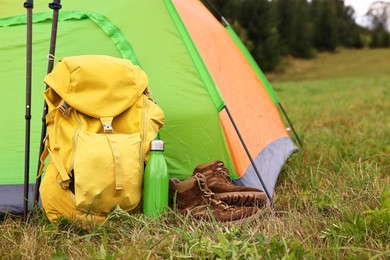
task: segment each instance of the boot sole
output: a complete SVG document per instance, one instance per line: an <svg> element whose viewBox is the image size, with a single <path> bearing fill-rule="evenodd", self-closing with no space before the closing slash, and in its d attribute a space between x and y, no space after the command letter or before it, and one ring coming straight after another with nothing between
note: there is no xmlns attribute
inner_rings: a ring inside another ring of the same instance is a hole
<svg viewBox="0 0 390 260"><path fill-rule="evenodd" d="M220 200L225 202L229 205L244 206L251 206L264 207L267 203L267 196L262 192L227 192L225 193L215 193L214 196L215 199Z"/></svg>

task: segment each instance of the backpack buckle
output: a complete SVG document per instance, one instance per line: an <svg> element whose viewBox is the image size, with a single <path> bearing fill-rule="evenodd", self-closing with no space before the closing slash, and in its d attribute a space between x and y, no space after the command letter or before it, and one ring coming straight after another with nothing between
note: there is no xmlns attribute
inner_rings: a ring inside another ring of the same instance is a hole
<svg viewBox="0 0 390 260"><path fill-rule="evenodd" d="M105 133L113 133L113 131L112 124L103 124L103 129Z"/></svg>
<svg viewBox="0 0 390 260"><path fill-rule="evenodd" d="M64 101L63 101L60 106L57 107L57 108L63 115L68 116L69 116L71 107Z"/></svg>
<svg viewBox="0 0 390 260"><path fill-rule="evenodd" d="M112 134L114 132L112 124L113 118L114 117L107 117L103 118L100 118L103 128L104 133L107 133Z"/></svg>

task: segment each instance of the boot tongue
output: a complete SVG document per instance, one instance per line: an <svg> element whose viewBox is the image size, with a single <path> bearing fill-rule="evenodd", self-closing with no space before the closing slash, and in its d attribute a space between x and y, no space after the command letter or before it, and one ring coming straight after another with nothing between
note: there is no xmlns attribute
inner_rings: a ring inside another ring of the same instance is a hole
<svg viewBox="0 0 390 260"><path fill-rule="evenodd" d="M208 171L215 171L217 169L221 168L225 168L224 165L225 164L221 161L214 161L205 163L199 165L194 169L193 174L200 173L204 173Z"/></svg>
<svg viewBox="0 0 390 260"><path fill-rule="evenodd" d="M209 172L205 172L205 176L207 176L207 183L209 188L212 189L215 187L222 187L227 185L231 185L229 180L226 175L227 175L225 172L221 171L207 171Z"/></svg>

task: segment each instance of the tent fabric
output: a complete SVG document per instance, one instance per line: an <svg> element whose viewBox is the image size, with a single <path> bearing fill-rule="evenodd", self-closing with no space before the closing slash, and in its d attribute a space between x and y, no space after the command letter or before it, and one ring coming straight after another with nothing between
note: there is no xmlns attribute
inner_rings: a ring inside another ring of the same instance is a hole
<svg viewBox="0 0 390 260"><path fill-rule="evenodd" d="M180 15L174 5L170 1L166 1L168 9L172 18L175 22L175 24L188 50L191 54L195 67L197 68L200 75L218 111L221 111L225 105L218 88L217 89L214 82L211 77L210 73L204 63L203 59L200 55L197 48L194 43L183 22Z"/></svg>
<svg viewBox="0 0 390 260"><path fill-rule="evenodd" d="M73 20L78 20L89 19L102 29L107 36L111 39L116 46L120 52L122 57L131 60L135 64L139 65L139 62L130 44L118 28L105 17L102 15L96 13L82 12L78 12L62 11L60 21L75 19ZM25 25L27 21L25 15L21 15L2 19L0 22L0 27L12 26L19 25ZM52 13L40 13L33 16L33 23L42 22L46 20L50 20L52 17Z"/></svg>
<svg viewBox="0 0 390 260"><path fill-rule="evenodd" d="M246 157L224 109L225 105L229 107L250 149L253 158L263 158L263 154L269 154L269 168L275 169L271 173L263 172L272 175L271 190L273 190L279 171L295 146L291 143L275 107L261 81L232 39L228 38L228 33L197 0L133 0L108 2L102 0L90 1L67 0L62 3L62 8L59 12L59 22L57 35L56 58L88 54L105 55L127 58L140 65L149 77L150 87L154 97L165 113L166 121L159 137L164 140L166 147L165 154L171 178L187 179L197 165L208 161L223 160L233 178L249 179L249 186L257 186L246 175L250 168ZM0 0L0 61L2 65L0 69L0 111L2 118L7 118L0 130L2 141L0 147L0 212L10 211L16 214L22 210L23 198L22 188L24 170L25 102L26 10L18 2ZM44 89L43 79L47 72L47 57L50 39L52 10L47 7L47 3L35 1L33 12L33 71L32 82L30 183L34 184L37 168ZM188 20L189 15L182 5L192 6L199 26L208 26L203 41L208 39L211 49L206 53L205 42L201 43ZM255 84L252 90L241 91L247 84L247 77ZM262 110L255 119L248 117L254 110ZM289 140L284 144L272 145L279 140ZM223 50L233 52L223 59ZM214 59L215 66L210 66ZM248 98L248 93L254 96Z"/></svg>
<svg viewBox="0 0 390 260"><path fill-rule="evenodd" d="M278 139L263 149L255 159L254 157L254 162L261 177L271 197L272 197L274 193L274 189L269 187L275 187L279 174L286 160L290 157L292 153L296 152L296 146L289 137L283 137ZM259 188L262 190L264 190L262 183L261 183L254 167L250 163L244 174L244 176L234 181L235 184L241 186L250 186Z"/></svg>
<svg viewBox="0 0 390 260"><path fill-rule="evenodd" d="M20 215L23 209L23 203L24 185L0 185L0 192L1 196L0 201L0 217L5 214ZM29 184L29 200L30 210L34 199L35 184Z"/></svg>
<svg viewBox="0 0 390 260"><path fill-rule="evenodd" d="M279 104L280 103L276 95L276 94L268 80L265 76L256 62L253 57L235 32L229 24L226 28L227 31L231 37L240 49L244 55L245 57L252 67L261 81L263 85L266 89L271 98L275 104Z"/></svg>

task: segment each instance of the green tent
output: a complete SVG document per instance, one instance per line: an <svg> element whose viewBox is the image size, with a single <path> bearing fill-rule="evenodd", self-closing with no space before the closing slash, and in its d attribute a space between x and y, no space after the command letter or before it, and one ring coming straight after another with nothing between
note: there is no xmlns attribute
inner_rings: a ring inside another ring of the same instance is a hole
<svg viewBox="0 0 390 260"><path fill-rule="evenodd" d="M222 25L199 0L158 0L88 1L66 0L60 10L55 58L87 54L101 54L129 59L141 66L148 75L153 96L165 112L166 122L159 135L166 143L166 157L170 176L182 179L188 178L198 164L214 160L223 160L237 184L267 189L272 197L279 173L285 161L297 149L286 131L277 109L278 101L270 85L241 42L228 25ZM0 154L0 212L22 213L25 140L26 11L21 2L0 0L0 59L1 63L0 74L1 80L0 111L2 120ZM30 192L33 193L37 168L40 138L41 133L44 83L43 79L47 72L47 63L53 11L48 8L48 2L35 1L33 11L33 60L31 122Z"/></svg>

